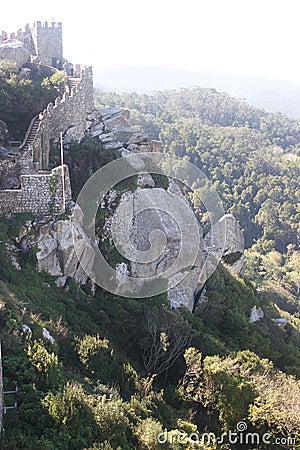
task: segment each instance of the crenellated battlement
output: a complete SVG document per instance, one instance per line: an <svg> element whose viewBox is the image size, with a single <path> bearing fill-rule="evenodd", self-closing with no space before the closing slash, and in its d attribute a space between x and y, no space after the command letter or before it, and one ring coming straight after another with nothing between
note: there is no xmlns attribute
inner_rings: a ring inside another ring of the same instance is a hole
<svg viewBox="0 0 300 450"><path fill-rule="evenodd" d="M16 38L22 41L23 41L24 38L31 34L31 32L29 24L26 24L24 30L20 29L17 30L17 32L14 32L10 33L10 38L12 39L16 39Z"/></svg>
<svg viewBox="0 0 300 450"><path fill-rule="evenodd" d="M31 121L23 142L19 149L19 154L0 163L0 180L4 189L0 191L0 214L4 212L8 213L31 212L37 214L45 214L61 212L63 203L62 192L61 169L56 168L49 172L49 163L50 143L55 144L59 142L61 132L64 136L64 141L73 140L81 141L89 124L87 120L88 114L94 109L93 92L93 75L91 66L82 68L77 64L73 70L73 65L62 59L62 23L52 23L38 21L31 27L27 24L24 31L20 30L13 36L24 43L25 47L31 50L32 57L43 64L56 68L64 62L64 67L68 77L66 89L62 96L58 96L53 103L49 103L45 109ZM71 192L68 168L65 169L66 200L71 200ZM12 184L13 189L6 189ZM6 178L10 183L5 183Z"/></svg>
<svg viewBox="0 0 300 450"><path fill-rule="evenodd" d="M62 62L63 58L62 31L62 22L54 22L48 23L46 20L45 22L37 21L30 28L29 24L25 24L25 29L20 29L10 34L10 39L19 41L23 43L23 47L31 53L31 59L46 65L57 67Z"/></svg>
<svg viewBox="0 0 300 450"><path fill-rule="evenodd" d="M49 103L46 109L39 115L39 123L35 138L31 145L32 159L36 167L41 170L48 168L49 162L50 142L57 143L60 138L60 133L65 134L69 129L73 128L72 138L78 141L82 139L88 126L87 117L94 107L93 94L93 86L92 69L89 67L82 70L80 78L77 85L64 93L62 97L57 97L54 103Z"/></svg>
<svg viewBox="0 0 300 450"><path fill-rule="evenodd" d="M41 21L38 21L33 24L33 27L40 28L55 28L62 29L62 23L60 22L56 22L52 21L50 27L49 25L47 21L46 20L43 24ZM26 30L26 27L25 28Z"/></svg>

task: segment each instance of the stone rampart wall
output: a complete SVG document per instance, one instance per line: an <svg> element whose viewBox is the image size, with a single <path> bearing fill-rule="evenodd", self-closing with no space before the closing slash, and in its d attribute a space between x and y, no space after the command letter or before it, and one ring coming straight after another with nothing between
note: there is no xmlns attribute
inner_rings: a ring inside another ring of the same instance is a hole
<svg viewBox="0 0 300 450"><path fill-rule="evenodd" d="M62 169L60 165L48 173L42 173L34 175L21 175L21 189L7 190L0 190L0 213L11 214L28 212L39 215L58 213L63 212L62 179ZM68 167L64 165L65 195L66 202L71 201L71 188Z"/></svg>
<svg viewBox="0 0 300 450"><path fill-rule="evenodd" d="M30 56L30 53L28 49L24 46L16 47L17 48L7 46L5 47L1 47L0 50L0 60L8 60L16 64L17 67L20 68L27 62Z"/></svg>
<svg viewBox="0 0 300 450"><path fill-rule="evenodd" d="M62 97L56 99L54 104L50 103L41 115L41 119L37 134L32 145L32 157L38 168L45 169L48 167L49 160L50 142L57 143L60 138L60 132L64 133L69 129L74 127L74 131L72 135L73 139L78 141L82 139L88 126L87 117L94 107L93 94L93 77L91 68L87 68L82 71L80 83L69 92L65 92Z"/></svg>

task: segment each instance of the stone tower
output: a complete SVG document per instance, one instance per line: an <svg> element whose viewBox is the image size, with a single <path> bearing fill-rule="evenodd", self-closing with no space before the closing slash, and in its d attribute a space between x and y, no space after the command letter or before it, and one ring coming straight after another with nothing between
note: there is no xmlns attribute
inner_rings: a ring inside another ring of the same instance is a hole
<svg viewBox="0 0 300 450"><path fill-rule="evenodd" d="M52 22L50 27L46 21L43 25L40 21L36 21L31 29L31 33L36 55L38 60L43 64L61 69L60 65L62 64L63 53L62 38L62 23L58 22L59 23Z"/></svg>

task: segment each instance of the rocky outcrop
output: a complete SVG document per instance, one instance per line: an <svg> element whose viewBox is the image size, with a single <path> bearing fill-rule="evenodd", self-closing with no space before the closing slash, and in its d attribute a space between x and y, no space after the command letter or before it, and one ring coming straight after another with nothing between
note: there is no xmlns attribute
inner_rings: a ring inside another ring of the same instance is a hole
<svg viewBox="0 0 300 450"><path fill-rule="evenodd" d="M118 196L117 191L111 191L106 202L108 213L101 235L101 240L111 239L121 254L132 262L128 265L124 263L116 265L116 279L122 293L122 287L126 292L126 281L125 276L131 276L141 284L146 280L157 278L165 279L169 303L172 308L184 306L192 311L194 307L195 293L199 286L199 278L203 263L203 251L202 230L189 204L179 189L172 184L167 190L156 188L155 190L138 188L133 191L127 191ZM149 176L140 184L155 186L153 178ZM137 154L133 165L141 165L143 162ZM175 205L174 209L170 209L170 205ZM195 233L195 226L197 230L197 237Z"/></svg>
<svg viewBox="0 0 300 450"><path fill-rule="evenodd" d="M55 339L50 335L49 331L45 328L43 328L43 334L44 338L51 342L52 345L56 344L55 343Z"/></svg>
<svg viewBox="0 0 300 450"><path fill-rule="evenodd" d="M51 219L45 223L35 223L30 231L30 235L19 237L21 247L25 250L32 248L38 248L36 255L37 259L37 269L40 271L46 271L53 276L57 278L57 286L64 287L68 276L72 278L79 283L83 284L87 281L88 277L78 261L82 260L90 269L93 265L94 257L94 251L81 226L80 220L60 219L62 220ZM74 246L73 233L80 243L75 252ZM78 213L78 206L74 206L73 215L76 208L76 218L81 217ZM28 223L23 232L28 231Z"/></svg>
<svg viewBox="0 0 300 450"><path fill-rule="evenodd" d="M203 262L201 258L195 267L189 271L185 278L173 287L169 287L168 292L168 299L170 307L176 309L180 307L185 307L191 311L193 311L196 305L196 295L199 288L202 284L200 279ZM173 284L176 274L173 279L169 284ZM181 275L181 273L178 274Z"/></svg>
<svg viewBox="0 0 300 450"><path fill-rule="evenodd" d="M256 305L251 309L249 321L250 323L254 323L260 320L264 317L264 313L262 309L261 308L257 308Z"/></svg>
<svg viewBox="0 0 300 450"><path fill-rule="evenodd" d="M85 264L87 260L89 266L93 266L94 251L89 241L87 240L79 222L72 222L68 220L60 220L56 221L51 221L39 228L38 235L36 242L37 246L40 251L37 254L38 266L38 270L45 270L55 277L70 277L76 280L78 283L83 284L87 281L87 275L80 265L79 260L82 260ZM75 251L73 238L73 233L82 237L81 242L82 242L79 256Z"/></svg>
<svg viewBox="0 0 300 450"><path fill-rule="evenodd" d="M159 141L151 140L146 134L135 132L129 121L130 115L129 111L125 109L110 108L108 109L100 109L92 113L89 118L91 122L90 133L93 137L97 138L102 142L105 149L116 149L121 152L127 149L131 152L144 152L161 151L161 144Z"/></svg>
<svg viewBox="0 0 300 450"><path fill-rule="evenodd" d="M176 183L171 183L167 189L150 189L156 187L153 177L148 173L138 175L137 190L122 192L111 191L107 197L105 207L109 211L99 240L108 240L112 244L117 238L117 248L121 254L131 261L131 264L119 264L116 268L116 278L118 285L126 290L126 275L140 280L147 279L165 274L168 285L168 295L169 305L174 308L184 306L193 311L197 299L204 286L206 269L204 275L202 271L205 257L210 253L216 256L217 262L221 257L237 274L242 271L244 264L244 241L243 234L236 219L230 213L223 216L206 237L203 245L202 229L198 223L200 240L199 253L193 264L183 263L180 267L176 266L178 257L182 244L181 240L182 236L177 222L170 213L170 206L176 198L176 212L181 210L179 205L183 204L185 208L182 212L182 229L188 230L190 226L189 221L197 220L192 209ZM90 132L92 136L99 139L103 144L104 148L119 150L122 156L136 156L129 163L137 170L143 170L145 166L142 158L138 153L145 152L161 151L160 144L151 140L144 133L136 133L129 123L129 114L127 110L111 108L94 112L90 117L91 123ZM195 238L192 233L184 244L187 254L193 255L195 244ZM143 191L143 201L147 208L138 212L134 211L141 196ZM118 236L114 235L113 228L119 230ZM212 264L218 265L211 257ZM162 247L163 251L159 253Z"/></svg>
<svg viewBox="0 0 300 450"><path fill-rule="evenodd" d="M6 243L5 246L9 257L12 265L16 270L21 271L22 269L18 261L17 254L18 256L19 250L15 245L8 243Z"/></svg>
<svg viewBox="0 0 300 450"><path fill-rule="evenodd" d="M153 188L155 187L155 183L151 175L146 173L142 174L141 173L138 177L137 185L140 187L148 187Z"/></svg>
<svg viewBox="0 0 300 450"><path fill-rule="evenodd" d="M137 175L134 187L123 191L111 189L102 199L101 207L106 209L106 217L103 227L97 230L97 237L101 243L116 247L107 249L114 255L116 250L125 257L122 263L116 257L113 277L120 288L117 294L128 293L128 276L141 284L146 280L156 279L163 280L170 307L175 308L184 306L193 311L196 303L205 292L205 283L204 262L207 255L213 253L218 261L221 257L237 272L241 272L244 261L244 241L243 234L236 219L230 214L224 215L203 240L203 232L192 208L180 189L179 184L166 177L164 189L155 185L156 178L151 171ZM24 250L35 247L39 250L36 255L38 270L45 270L56 278L56 286L64 287L69 276L81 284L85 283L92 274L95 255L93 244L89 240L82 227L82 212L77 205L72 211L73 221L66 219L46 218L43 223L25 224L18 239L19 244ZM141 133L136 133L129 123L129 112L125 110L109 109L93 112L89 117L90 124L89 133L102 142L104 148L119 150L123 156L131 156L127 161L136 171L144 171L146 158L141 154L160 150L160 144ZM74 249L74 233L77 244ZM84 271L79 261L86 267Z"/></svg>
<svg viewBox="0 0 300 450"><path fill-rule="evenodd" d="M225 262L229 265L235 273L241 273L245 265L244 248L244 238L243 233L237 220L232 214L225 214L211 229L205 237L204 240L204 247L207 253L210 250L218 258L222 257ZM212 236L213 238L213 245L212 242Z"/></svg>

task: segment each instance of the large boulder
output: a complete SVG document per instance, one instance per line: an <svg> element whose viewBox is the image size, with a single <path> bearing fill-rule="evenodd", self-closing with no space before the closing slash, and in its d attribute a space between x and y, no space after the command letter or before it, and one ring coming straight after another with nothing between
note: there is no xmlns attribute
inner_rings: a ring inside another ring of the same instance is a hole
<svg viewBox="0 0 300 450"><path fill-rule="evenodd" d="M232 267L232 270L236 273L241 273L245 264L244 251L244 238L243 233L237 220L232 214L225 214L217 223L213 225L211 229L204 238L204 247L207 253L209 250L211 253L216 255L216 258L221 258Z"/></svg>
<svg viewBox="0 0 300 450"><path fill-rule="evenodd" d="M126 284L121 268L140 285L146 280L160 278L166 281L169 305L174 308L184 306L193 311L195 297L195 293L199 287L199 278L203 262L203 249L202 230L189 204L178 188L175 192L174 186L167 190L161 189L138 189L132 192L124 192L113 207L113 199L109 199L109 205L110 213L106 219L103 229L102 239L112 238L115 245L120 253L132 263L128 267L117 265L116 270L116 279L122 289L126 290Z"/></svg>
<svg viewBox="0 0 300 450"><path fill-rule="evenodd" d="M264 314L263 310L259 307L258 309L256 305L251 309L249 320L250 323L254 323L257 322L263 318L264 318Z"/></svg>
<svg viewBox="0 0 300 450"><path fill-rule="evenodd" d="M109 108L96 110L91 113L88 120L91 122L90 129L90 134L101 141L106 149L116 149L121 150L122 146L132 152L161 152L161 141L151 140L147 134L143 133L137 133L129 122L130 112L125 109Z"/></svg>
<svg viewBox="0 0 300 450"><path fill-rule="evenodd" d="M25 238L27 247L34 247L38 249L37 256L37 267L39 271L45 271L55 277L59 277L58 285L62 285L61 280L66 281L66 277L71 277L80 284L84 284L88 280L88 276L79 263L81 260L89 270L89 274L91 272L94 260L94 250L82 228L80 220L63 219L59 220L54 219L42 224L35 224L35 234L31 233L28 237L23 238L22 245L24 249L24 240ZM75 251L74 242L74 236L80 244ZM81 217L77 210L79 206L75 206L74 210L77 212L76 219Z"/></svg>

